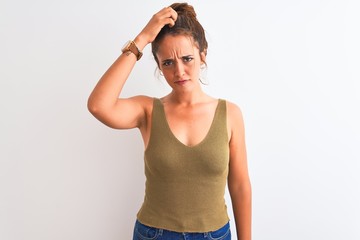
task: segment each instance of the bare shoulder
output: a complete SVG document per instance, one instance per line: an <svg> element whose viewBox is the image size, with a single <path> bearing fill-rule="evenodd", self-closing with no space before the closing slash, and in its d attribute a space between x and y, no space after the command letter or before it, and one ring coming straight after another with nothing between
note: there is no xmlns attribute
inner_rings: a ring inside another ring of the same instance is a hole
<svg viewBox="0 0 360 240"><path fill-rule="evenodd" d="M226 101L227 109L227 115L230 121L234 121L236 122L240 121L243 122L243 117L242 112L239 106L234 103L230 102L231 101Z"/></svg>
<svg viewBox="0 0 360 240"><path fill-rule="evenodd" d="M128 99L134 102L135 102L140 105L145 109L150 108L148 107L152 107L154 98L149 96L142 95L139 95L131 97Z"/></svg>
<svg viewBox="0 0 360 240"><path fill-rule="evenodd" d="M136 96L131 97L128 99L133 99L135 101L141 102L145 104L152 102L154 98L149 96L143 95L138 95Z"/></svg>
<svg viewBox="0 0 360 240"><path fill-rule="evenodd" d="M238 134L243 135L244 133L244 123L242 111L240 107L236 104L229 101L226 101L227 111L227 120L229 135L231 139L235 132L235 134Z"/></svg>

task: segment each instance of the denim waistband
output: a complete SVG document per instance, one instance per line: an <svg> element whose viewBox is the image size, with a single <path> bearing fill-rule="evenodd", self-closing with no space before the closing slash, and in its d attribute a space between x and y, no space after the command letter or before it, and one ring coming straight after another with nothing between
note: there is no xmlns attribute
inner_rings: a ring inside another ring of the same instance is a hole
<svg viewBox="0 0 360 240"><path fill-rule="evenodd" d="M230 240L231 238L230 226L229 222L222 227L215 231L203 232L196 233L190 232L177 232L171 231L164 229L153 227L148 226L141 223L137 220L135 224L134 231L133 240L170 240L174 239L197 240L203 239L214 240Z"/></svg>

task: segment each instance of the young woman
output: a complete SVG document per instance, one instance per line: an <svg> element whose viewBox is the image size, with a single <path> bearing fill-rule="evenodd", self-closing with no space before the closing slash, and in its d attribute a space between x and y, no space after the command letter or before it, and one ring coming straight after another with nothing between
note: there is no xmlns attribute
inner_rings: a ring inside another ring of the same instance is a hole
<svg viewBox="0 0 360 240"><path fill-rule="evenodd" d="M203 27L198 21L193 7L185 3L175 3L156 13L133 41L129 41L123 49L122 53L102 77L89 97L88 104L89 111L98 119L109 127L121 129L139 128L145 145L145 160L146 190L143 204L137 215L133 239L231 239L229 219L224 198L226 182L231 196L238 240L251 240L251 186L248 174L243 121L240 109L233 103L207 95L201 88L200 70L206 63L207 43ZM156 98L145 96L136 96L129 98L121 98L122 89L137 60L141 58L143 48L151 43L154 57L160 71L172 89L169 94L161 98Z"/></svg>

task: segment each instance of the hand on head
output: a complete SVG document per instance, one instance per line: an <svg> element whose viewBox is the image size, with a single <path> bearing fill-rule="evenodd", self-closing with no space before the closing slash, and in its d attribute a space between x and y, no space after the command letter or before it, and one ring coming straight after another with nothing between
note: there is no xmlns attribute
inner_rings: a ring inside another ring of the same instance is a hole
<svg viewBox="0 0 360 240"><path fill-rule="evenodd" d="M166 7L161 10L155 14L153 16L138 36L138 38L143 38L146 43L150 43L153 42L156 37L161 30L165 25L169 25L170 27L174 26L178 15L176 11L170 7Z"/></svg>

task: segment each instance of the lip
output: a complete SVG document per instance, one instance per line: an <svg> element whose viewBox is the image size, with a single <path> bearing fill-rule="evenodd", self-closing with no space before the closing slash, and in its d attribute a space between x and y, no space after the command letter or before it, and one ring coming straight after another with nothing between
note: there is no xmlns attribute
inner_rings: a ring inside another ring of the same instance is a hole
<svg viewBox="0 0 360 240"><path fill-rule="evenodd" d="M188 80L178 80L173 83L177 84L182 85L186 83Z"/></svg>

